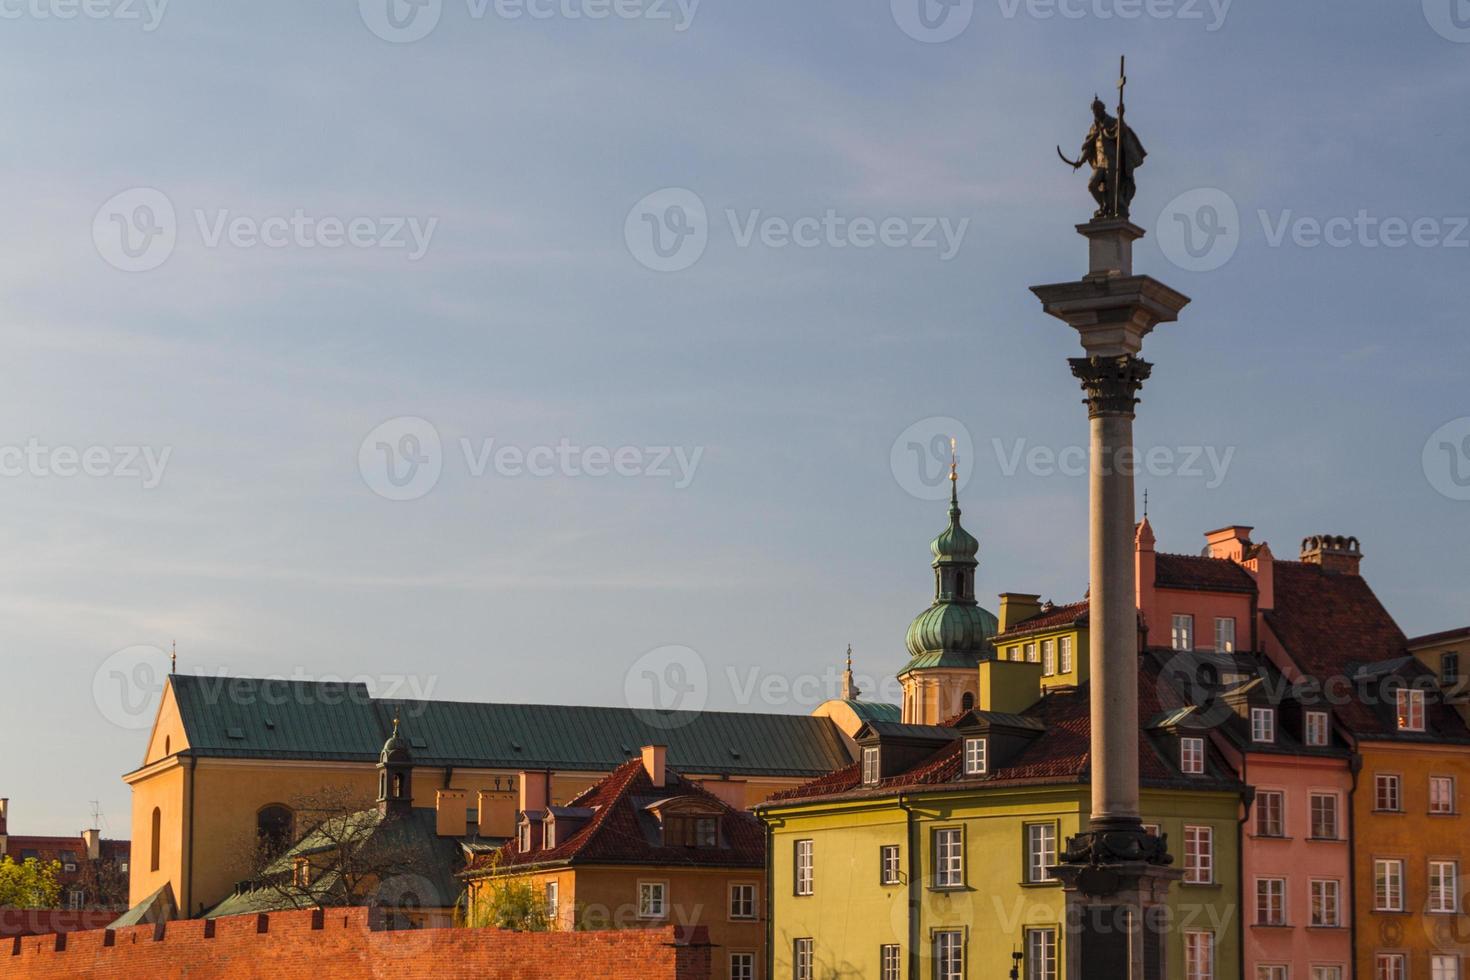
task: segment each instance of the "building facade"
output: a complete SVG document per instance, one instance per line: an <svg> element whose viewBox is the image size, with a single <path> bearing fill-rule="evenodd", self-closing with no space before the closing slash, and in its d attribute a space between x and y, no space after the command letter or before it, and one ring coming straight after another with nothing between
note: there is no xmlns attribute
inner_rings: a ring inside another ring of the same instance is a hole
<svg viewBox="0 0 1470 980"><path fill-rule="evenodd" d="M103 838L99 829L89 829L72 836L18 835L9 833L10 803L9 798L0 798L0 857L7 857L19 864L32 859L42 864L56 863L60 895L60 908L75 910L95 909L114 910L127 907L131 855L131 841Z"/></svg>

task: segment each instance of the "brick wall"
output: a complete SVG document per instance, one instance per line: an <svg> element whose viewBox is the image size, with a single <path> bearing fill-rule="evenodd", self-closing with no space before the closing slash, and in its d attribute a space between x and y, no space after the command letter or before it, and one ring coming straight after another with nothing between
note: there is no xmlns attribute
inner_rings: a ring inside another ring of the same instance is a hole
<svg viewBox="0 0 1470 980"><path fill-rule="evenodd" d="M394 931L371 928L367 909L335 909L238 916L211 921L185 920L160 925L0 940L0 974L10 980L41 978L135 978L139 980L267 978L271 980L344 980L366 977L386 978L471 976L494 980L709 980L712 954L704 927L535 934L452 928Z"/></svg>
<svg viewBox="0 0 1470 980"><path fill-rule="evenodd" d="M26 910L3 908L0 912L0 938L74 932L84 930L102 929L119 916L122 911L92 910ZM0 955L9 952L8 945L0 944Z"/></svg>

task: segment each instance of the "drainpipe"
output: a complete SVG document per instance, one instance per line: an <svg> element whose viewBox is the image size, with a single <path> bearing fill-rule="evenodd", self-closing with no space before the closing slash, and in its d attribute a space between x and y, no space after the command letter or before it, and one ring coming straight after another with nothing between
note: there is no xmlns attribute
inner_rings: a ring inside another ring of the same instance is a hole
<svg viewBox="0 0 1470 980"><path fill-rule="evenodd" d="M774 889L774 824L764 811L756 811L765 829L766 858L765 889L765 943L763 976L768 980L774 980L774 939L774 917L773 913Z"/></svg>
<svg viewBox="0 0 1470 980"><path fill-rule="evenodd" d="M1350 946L1353 952L1350 968L1350 976L1356 980L1358 975L1358 911L1356 902L1357 884L1355 811L1355 797L1359 784L1359 778L1363 761L1361 756L1355 752L1349 760L1349 768L1351 779L1347 811L1349 851L1349 905L1351 909L1350 930Z"/></svg>
<svg viewBox="0 0 1470 980"><path fill-rule="evenodd" d="M188 807L187 830L187 856L185 860L184 894L181 898L181 918L191 918L190 905L193 899L194 829L196 772L197 760L191 753L187 757Z"/></svg>
<svg viewBox="0 0 1470 980"><path fill-rule="evenodd" d="M1243 975L1246 962L1246 934L1247 924L1245 920L1246 900L1244 865L1244 828L1250 817L1255 799L1254 789L1249 786L1247 777L1248 765L1248 753L1242 751L1240 763L1241 781L1243 785L1242 798L1243 806L1241 815L1237 822L1237 901L1236 908L1240 910L1237 929L1238 937L1238 960Z"/></svg>
<svg viewBox="0 0 1470 980"><path fill-rule="evenodd" d="M906 815L908 896L908 956L910 980L921 980L920 935L921 876L917 873L919 864L919 847L916 841L916 816L906 795L899 795L897 802L899 807Z"/></svg>

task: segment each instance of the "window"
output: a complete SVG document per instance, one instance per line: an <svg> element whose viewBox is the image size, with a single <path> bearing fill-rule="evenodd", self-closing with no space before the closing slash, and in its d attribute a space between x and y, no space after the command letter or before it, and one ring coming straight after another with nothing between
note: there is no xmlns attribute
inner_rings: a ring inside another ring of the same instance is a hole
<svg viewBox="0 0 1470 980"><path fill-rule="evenodd" d="M75 889L68 892L68 908L71 910L82 910L85 906L85 891L80 889Z"/></svg>
<svg viewBox="0 0 1470 980"><path fill-rule="evenodd" d="M1233 617L1216 617L1215 622L1215 651L1219 653L1233 653L1235 649L1235 634L1236 622Z"/></svg>
<svg viewBox="0 0 1470 980"><path fill-rule="evenodd" d="M1395 774L1380 774L1375 776L1375 809L1379 811L1396 812L1401 811L1401 777Z"/></svg>
<svg viewBox="0 0 1470 980"><path fill-rule="evenodd" d="M1375 980L1407 980L1406 963L1406 958L1404 954L1380 954L1375 957Z"/></svg>
<svg viewBox="0 0 1470 980"><path fill-rule="evenodd" d="M1185 825L1185 883L1194 884L1213 884L1213 836L1211 827Z"/></svg>
<svg viewBox="0 0 1470 980"><path fill-rule="evenodd" d="M795 892L796 896L811 896L814 892L814 842L808 839L796 841L794 846Z"/></svg>
<svg viewBox="0 0 1470 980"><path fill-rule="evenodd" d="M1324 793L1312 793L1309 802L1311 825L1310 837L1314 839L1325 840L1336 840L1340 838L1338 826L1338 798L1336 794Z"/></svg>
<svg viewBox="0 0 1470 980"><path fill-rule="evenodd" d="M1184 615L1174 614L1172 618L1172 629L1171 634L1172 646L1173 650L1189 651L1194 649L1194 620L1192 615Z"/></svg>
<svg viewBox="0 0 1470 980"><path fill-rule="evenodd" d="M1380 859L1374 861L1374 910L1379 911L1404 911L1403 890L1403 861L1396 859Z"/></svg>
<svg viewBox="0 0 1470 980"><path fill-rule="evenodd" d="M1200 737L1182 737L1180 741L1181 763L1181 770L1186 774L1204 774L1204 740Z"/></svg>
<svg viewBox="0 0 1470 980"><path fill-rule="evenodd" d="M900 848L896 845L885 845L880 848L880 883L886 885L895 885L901 883L900 855Z"/></svg>
<svg viewBox="0 0 1470 980"><path fill-rule="evenodd" d="M1432 956L1431 963L1431 980L1461 980L1461 961L1459 955L1449 955L1437 954Z"/></svg>
<svg viewBox="0 0 1470 980"><path fill-rule="evenodd" d="M518 828L518 846L521 853L528 853L531 849L531 841L530 824L529 820L523 820Z"/></svg>
<svg viewBox="0 0 1470 980"><path fill-rule="evenodd" d="M901 980L902 974L902 969L900 953L900 947L894 944L880 946L880 980Z"/></svg>
<svg viewBox="0 0 1470 980"><path fill-rule="evenodd" d="M973 737L965 739L964 752L964 775L984 775L987 771L987 739L980 737Z"/></svg>
<svg viewBox="0 0 1470 980"><path fill-rule="evenodd" d="M1270 743L1275 741L1275 711L1271 708L1257 708L1253 707L1250 712L1252 741L1260 743Z"/></svg>
<svg viewBox="0 0 1470 980"><path fill-rule="evenodd" d="M1146 823L1142 825L1145 832L1147 834L1154 837L1158 837L1161 829L1159 824L1150 824Z"/></svg>
<svg viewBox="0 0 1470 980"><path fill-rule="evenodd" d="M1284 824L1284 795L1281 791L1263 790L1258 795L1256 801L1256 835L1262 837L1285 837Z"/></svg>
<svg viewBox="0 0 1470 980"><path fill-rule="evenodd" d="M958 931L939 931L934 934L935 960L935 980L963 980L964 970L962 933Z"/></svg>
<svg viewBox="0 0 1470 980"><path fill-rule="evenodd" d="M1440 675L1441 683L1446 686L1456 686L1460 679L1460 660L1458 652L1447 652L1441 656L1440 669Z"/></svg>
<svg viewBox="0 0 1470 980"><path fill-rule="evenodd" d="M862 777L865 785L875 785L880 779L880 751L878 747L863 747L862 752Z"/></svg>
<svg viewBox="0 0 1470 980"><path fill-rule="evenodd" d="M545 885L545 904L547 919L554 927L558 919L559 897L559 881L548 881Z"/></svg>
<svg viewBox="0 0 1470 980"><path fill-rule="evenodd" d="M1056 662L1055 641L1048 639L1041 642L1043 673L1046 676L1053 676L1056 672Z"/></svg>
<svg viewBox="0 0 1470 980"><path fill-rule="evenodd" d="M1072 637L1066 636L1059 639L1059 657L1058 668L1060 674L1070 674L1073 670L1073 658Z"/></svg>
<svg viewBox="0 0 1470 980"><path fill-rule="evenodd" d="M933 838L934 888L947 888L958 887L963 884L963 857L962 830L958 828L935 829Z"/></svg>
<svg viewBox="0 0 1470 980"><path fill-rule="evenodd" d="M975 705L975 696L972 692L966 691L961 698L961 710L967 712L973 709Z"/></svg>
<svg viewBox="0 0 1470 980"><path fill-rule="evenodd" d="M1400 689L1396 691L1398 729L1402 731L1421 732L1425 730L1425 699L1424 690Z"/></svg>
<svg viewBox="0 0 1470 980"><path fill-rule="evenodd" d="M1310 924L1315 927L1340 927L1340 883L1336 880L1314 880L1309 881L1311 907Z"/></svg>
<svg viewBox="0 0 1470 980"><path fill-rule="evenodd" d="M800 938L793 941L793 949L794 980L813 980L813 947L814 941L810 938Z"/></svg>
<svg viewBox="0 0 1470 980"><path fill-rule="evenodd" d="M1281 926L1286 924L1285 906L1286 883L1284 878L1258 878L1256 884L1256 925Z"/></svg>
<svg viewBox="0 0 1470 980"><path fill-rule="evenodd" d="M664 842L668 846L699 847L715 847L718 842L718 818L713 816L695 816L684 814L671 814L663 819ZM545 847L553 846L549 837Z"/></svg>
<svg viewBox="0 0 1470 980"><path fill-rule="evenodd" d="M1026 856L1026 882L1031 883L1041 883L1053 881L1048 869L1057 864L1057 829L1055 824L1049 823L1026 824L1025 852Z"/></svg>
<svg viewBox="0 0 1470 980"><path fill-rule="evenodd" d="M667 916L666 899L666 882L639 882L639 897L638 916L642 919L661 919Z"/></svg>
<svg viewBox="0 0 1470 980"><path fill-rule="evenodd" d="M730 954L730 980L755 980L755 954L750 952L735 952Z"/></svg>
<svg viewBox="0 0 1470 980"><path fill-rule="evenodd" d="M1027 929L1026 934L1026 980L1058 980L1057 931L1054 927Z"/></svg>
<svg viewBox="0 0 1470 980"><path fill-rule="evenodd" d="M1329 745L1329 717L1326 712L1318 711L1307 711L1305 715L1305 726L1304 741L1307 746L1316 747L1324 747Z"/></svg>
<svg viewBox="0 0 1470 980"><path fill-rule="evenodd" d="M160 868L161 817L161 810L156 807L152 810L151 820L150 851L150 870L157 872Z"/></svg>
<svg viewBox="0 0 1470 980"><path fill-rule="evenodd" d="M1018 662L1023 659L1020 648L1019 646L1011 646L1009 649L1009 660L1013 662Z"/></svg>
<svg viewBox="0 0 1470 980"><path fill-rule="evenodd" d="M1206 931L1186 931L1184 938L1185 944L1185 980L1214 980L1214 934Z"/></svg>
<svg viewBox="0 0 1470 980"><path fill-rule="evenodd" d="M1036 642L1031 642L1024 645L1025 655L1025 661L1029 663L1040 663Z"/></svg>
<svg viewBox="0 0 1470 980"><path fill-rule="evenodd" d="M1455 777L1430 777L1429 785L1430 793L1429 813L1434 814L1451 814L1455 812Z"/></svg>
<svg viewBox="0 0 1470 980"><path fill-rule="evenodd" d="M729 918L734 919L753 919L757 918L756 893L756 885L752 883L733 883L730 888L730 907Z"/></svg>
<svg viewBox="0 0 1470 980"><path fill-rule="evenodd" d="M1273 964L1271 965L1258 965L1256 973L1257 980L1289 980L1289 974L1287 965Z"/></svg>
<svg viewBox="0 0 1470 980"><path fill-rule="evenodd" d="M1459 911L1459 898L1457 886L1458 874L1458 861L1429 861L1429 898L1428 911L1434 913L1455 913Z"/></svg>
<svg viewBox="0 0 1470 980"><path fill-rule="evenodd" d="M1333 965L1331 966L1316 966L1312 967L1311 976L1311 980L1343 980L1343 966Z"/></svg>

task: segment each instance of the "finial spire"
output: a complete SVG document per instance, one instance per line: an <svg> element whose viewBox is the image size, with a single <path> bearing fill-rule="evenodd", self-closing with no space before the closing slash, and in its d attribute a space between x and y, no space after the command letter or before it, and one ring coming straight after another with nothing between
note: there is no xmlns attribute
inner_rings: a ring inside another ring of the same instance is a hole
<svg viewBox="0 0 1470 980"><path fill-rule="evenodd" d="M176 673L177 660L176 645L176 641L171 641L170 668L170 673L171 675Z"/></svg>
<svg viewBox="0 0 1470 980"><path fill-rule="evenodd" d="M855 684L852 669L852 647L849 642L847 649L846 666L842 680L841 699L848 701L856 700L860 695L860 691Z"/></svg>
<svg viewBox="0 0 1470 980"><path fill-rule="evenodd" d="M396 737L399 732L399 726L400 722L399 717L399 713L396 709L393 719L393 736Z"/></svg>
<svg viewBox="0 0 1470 980"><path fill-rule="evenodd" d="M951 483L951 518L959 518L959 508L957 498L957 440L951 436L951 470L948 478Z"/></svg>
<svg viewBox="0 0 1470 980"><path fill-rule="evenodd" d="M1143 493L1143 515L1144 519L1147 519L1149 506L1149 492L1146 488Z"/></svg>

